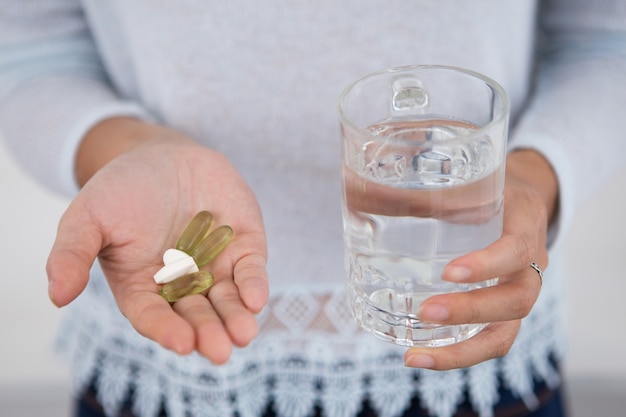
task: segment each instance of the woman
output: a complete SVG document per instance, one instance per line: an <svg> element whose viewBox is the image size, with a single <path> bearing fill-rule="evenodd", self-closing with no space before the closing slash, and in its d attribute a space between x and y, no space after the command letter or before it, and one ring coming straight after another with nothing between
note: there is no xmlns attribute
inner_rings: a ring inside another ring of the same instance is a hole
<svg viewBox="0 0 626 417"><path fill-rule="evenodd" d="M506 2L351 1L290 3L279 0L257 3L233 1L216 4L186 0L176 2L48 0L2 1L0 32L0 127L18 160L46 184L74 198L60 222L47 267L51 300L60 307L69 304L59 340L59 348L72 362L79 415L256 416L451 415L564 415L558 368L563 356L562 277L558 264L559 241L577 207L619 166L625 120L610 115L624 99L625 59L626 10L616 1L565 0ZM457 65L481 72L503 84L511 98L513 123L507 167L504 234L494 245L452 261L442 278L465 283L500 276L500 284L487 291L433 297L420 308L421 319L438 323L491 322L483 332L460 344L430 349L405 349L378 341L356 328L344 305L337 141L336 98L343 87L357 77L376 70L414 63ZM236 237L211 268L217 280L207 296L187 297L171 305L158 296L151 276L159 269L162 255L194 213L206 209L235 230ZM601 152L593 169L575 169L598 139L613 152Z"/></svg>

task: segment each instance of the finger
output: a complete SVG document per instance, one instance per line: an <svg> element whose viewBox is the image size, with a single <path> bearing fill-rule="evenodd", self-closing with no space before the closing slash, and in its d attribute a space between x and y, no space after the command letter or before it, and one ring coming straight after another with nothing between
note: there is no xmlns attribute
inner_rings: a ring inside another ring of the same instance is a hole
<svg viewBox="0 0 626 417"><path fill-rule="evenodd" d="M541 281L537 276L537 272L530 267L526 267L523 271L516 273L514 278L510 278L497 285L472 291L437 295L429 298L420 305L417 314L421 321L434 323L447 324L484 323L521 319L529 314L537 299L541 288Z"/></svg>
<svg viewBox="0 0 626 417"><path fill-rule="evenodd" d="M199 353L207 358L215 364L222 364L226 363L232 352L232 342L220 318L205 295L198 294L190 297L184 297L173 304L173 309L193 327L196 337L196 348Z"/></svg>
<svg viewBox="0 0 626 417"><path fill-rule="evenodd" d="M509 275L513 272L525 268L533 261L545 266L547 262L546 242L547 224L545 208L540 201L527 196L528 192L523 192L514 187L511 187L505 191L505 210L502 237L485 249L475 251L455 259L447 265L442 274L442 279L453 282L477 282L487 279Z"/></svg>
<svg viewBox="0 0 626 417"><path fill-rule="evenodd" d="M102 237L100 232L91 220L86 211L82 210L80 205L73 203L68 208L60 220L55 241L52 247L47 261L46 268L49 284L49 296L52 302L59 307L66 305L77 297L84 289L88 282L90 269L102 246Z"/></svg>
<svg viewBox="0 0 626 417"><path fill-rule="evenodd" d="M411 347L405 354L405 363L407 367L424 368L438 370L445 370L469 367L487 360L504 356L508 353L519 331L521 321L517 320L491 324L473 337L462 342L442 347L431 348Z"/></svg>
<svg viewBox="0 0 626 417"><path fill-rule="evenodd" d="M138 332L144 336L179 354L190 354L195 348L195 334L191 325L174 311L168 302L155 292L142 291L140 292L130 292L123 298L117 300L120 310Z"/></svg>
<svg viewBox="0 0 626 417"><path fill-rule="evenodd" d="M240 298L238 289L232 280L220 280L213 285L209 292L208 297L213 307L219 316L230 338L234 344L240 347L246 346L258 333L257 323L254 315L246 307Z"/></svg>
<svg viewBox="0 0 626 417"><path fill-rule="evenodd" d="M487 248L472 252L455 259L446 266L442 273L442 279L453 282L478 282L488 279L503 277L526 268L534 261L543 265L547 264L547 255L544 250L537 250L537 238L532 235L519 236L510 234L506 234Z"/></svg>
<svg viewBox="0 0 626 417"><path fill-rule="evenodd" d="M236 262L234 269L234 280L239 290L239 295L244 304L252 313L256 313L260 312L267 302L269 295L268 280L266 268L266 259L260 255L249 255Z"/></svg>

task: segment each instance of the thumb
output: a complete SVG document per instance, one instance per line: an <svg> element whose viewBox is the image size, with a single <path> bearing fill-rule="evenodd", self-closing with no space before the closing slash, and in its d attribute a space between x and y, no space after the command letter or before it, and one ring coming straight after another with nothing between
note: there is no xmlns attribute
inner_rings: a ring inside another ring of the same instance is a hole
<svg viewBox="0 0 626 417"><path fill-rule="evenodd" d="M75 299L84 289L88 283L90 270L102 246L102 235L86 210L79 205L71 204L61 218L58 226L56 238L48 258L46 268L48 279L48 291L51 301L58 307L65 306Z"/></svg>

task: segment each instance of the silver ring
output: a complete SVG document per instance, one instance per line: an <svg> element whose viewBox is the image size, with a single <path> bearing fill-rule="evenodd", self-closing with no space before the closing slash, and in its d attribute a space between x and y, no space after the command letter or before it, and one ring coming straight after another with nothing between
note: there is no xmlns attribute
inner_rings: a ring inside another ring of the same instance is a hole
<svg viewBox="0 0 626 417"><path fill-rule="evenodd" d="M534 269L539 275L540 281L542 285L543 283L543 272L541 268L539 267L537 263L533 262L531 262L530 267Z"/></svg>

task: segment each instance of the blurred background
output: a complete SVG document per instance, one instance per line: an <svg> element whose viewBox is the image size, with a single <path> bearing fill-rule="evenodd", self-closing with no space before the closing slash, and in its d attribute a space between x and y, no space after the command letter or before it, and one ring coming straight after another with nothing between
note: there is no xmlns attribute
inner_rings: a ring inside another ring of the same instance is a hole
<svg viewBox="0 0 626 417"><path fill-rule="evenodd" d="M52 194L38 184L16 165L0 141L0 242L0 260L2 267L0 287L0 417L68 417L70 407L68 373L64 365L53 353L53 338L63 311L56 308L48 301L45 268L46 258L54 237L58 220L68 202L65 198ZM567 235L566 253L569 272L568 299L570 347L566 371L567 388L573 417L623 417L626 412L626 326L626 275L620 262L626 259L626 187L626 169L598 190L594 200L589 202L577 215L573 227Z"/></svg>

